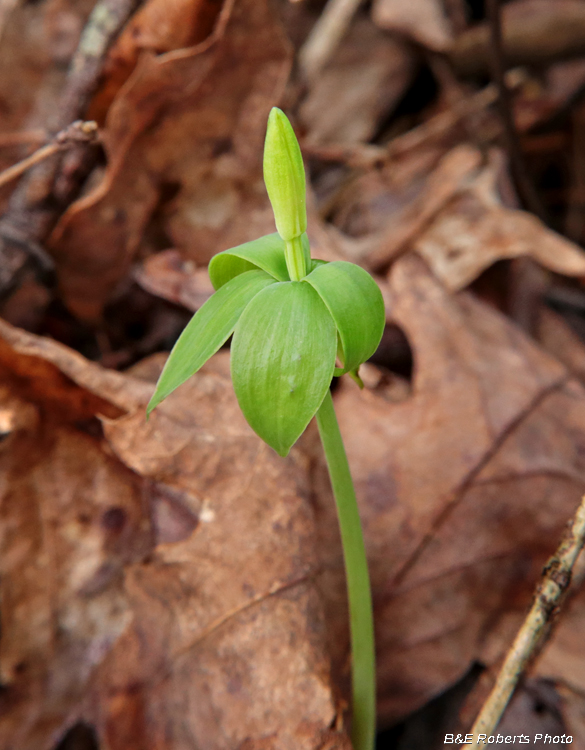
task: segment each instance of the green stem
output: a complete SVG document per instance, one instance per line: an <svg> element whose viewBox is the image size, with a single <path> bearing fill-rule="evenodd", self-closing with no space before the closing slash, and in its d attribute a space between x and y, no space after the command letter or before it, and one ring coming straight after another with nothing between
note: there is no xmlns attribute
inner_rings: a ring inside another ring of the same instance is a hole
<svg viewBox="0 0 585 750"><path fill-rule="evenodd" d="M299 236L285 242L285 256L288 272L292 281L299 281L304 278L307 274L305 255L305 251L302 242L302 236Z"/></svg>
<svg viewBox="0 0 585 750"><path fill-rule="evenodd" d="M327 462L331 482L336 503L344 556L349 604L350 630L352 657L352 682L353 704L352 739L354 750L373 750L375 738L376 705L375 694L375 658L372 601L366 555L357 503L349 466L337 420L330 391L328 391L323 402L316 415L317 423Z"/></svg>

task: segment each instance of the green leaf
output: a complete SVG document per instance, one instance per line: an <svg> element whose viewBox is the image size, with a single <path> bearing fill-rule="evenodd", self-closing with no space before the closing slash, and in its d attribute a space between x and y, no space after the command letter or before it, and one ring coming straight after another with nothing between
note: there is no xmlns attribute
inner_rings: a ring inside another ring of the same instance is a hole
<svg viewBox="0 0 585 750"><path fill-rule="evenodd" d="M310 270L309 269L309 273L318 267L322 265L326 265L331 261L327 261L320 259L311 259L310 261L310 265L308 267Z"/></svg>
<svg viewBox="0 0 585 750"><path fill-rule="evenodd" d="M246 308L235 329L231 349L231 371L235 392L244 415L254 431L282 456L286 456L319 407L330 385L334 370L337 334L332 317L317 293L307 284L300 282L276 283L259 293Z"/></svg>
<svg viewBox="0 0 585 750"><path fill-rule="evenodd" d="M383 333L385 322L384 302L378 285L366 271L357 265L344 261L335 261L316 268L303 280L316 290L332 315L341 339L343 350L343 372L355 370L375 352L379 344Z"/></svg>
<svg viewBox="0 0 585 750"><path fill-rule="evenodd" d="M228 339L246 306L257 294L268 286L276 283L272 277L260 270L253 270L245 273L230 281L205 302L188 324L175 344L160 376L154 393L147 407L147 415L165 398L199 369Z"/></svg>
<svg viewBox="0 0 585 750"><path fill-rule="evenodd" d="M208 271L211 282L216 290L238 275L258 267L279 281L288 281L289 277L284 254L285 248L285 243L278 233L273 233L222 252L214 256L210 261Z"/></svg>

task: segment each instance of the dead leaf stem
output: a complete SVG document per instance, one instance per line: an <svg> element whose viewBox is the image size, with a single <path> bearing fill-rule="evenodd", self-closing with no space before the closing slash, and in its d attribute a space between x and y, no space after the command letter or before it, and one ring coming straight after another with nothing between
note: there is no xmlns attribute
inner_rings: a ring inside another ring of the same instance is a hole
<svg viewBox="0 0 585 750"><path fill-rule="evenodd" d="M531 609L516 637L512 646L507 655L491 692L484 704L471 730L474 740L480 734L490 735L496 728L526 666L541 646L553 616L557 613L571 581L573 567L585 543L585 495L577 510L569 531L554 555L548 562L544 569L543 577L537 589ZM474 746L479 747L478 740Z"/></svg>
<svg viewBox="0 0 585 750"><path fill-rule="evenodd" d="M98 131L96 122L91 121L76 121L56 135L51 142L37 149L34 153L8 168L0 172L0 188L15 179L32 167L58 152L80 143L92 143L96 141Z"/></svg>

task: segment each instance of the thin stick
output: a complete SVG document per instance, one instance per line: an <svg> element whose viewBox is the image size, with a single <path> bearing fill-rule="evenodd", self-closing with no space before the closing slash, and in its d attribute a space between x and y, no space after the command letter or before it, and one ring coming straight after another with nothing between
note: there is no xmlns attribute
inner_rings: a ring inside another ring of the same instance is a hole
<svg viewBox="0 0 585 750"><path fill-rule="evenodd" d="M39 149L29 156L8 168L0 172L0 188L20 176L31 167L43 161L54 154L76 144L94 142L97 138L97 124L93 121L77 121L56 135L52 141Z"/></svg>
<svg viewBox="0 0 585 750"><path fill-rule="evenodd" d="M519 631L499 673L495 684L471 730L476 747L483 747L484 743L479 740L478 735L490 736L496 728L526 666L541 645L548 626L559 607L571 581L572 569L585 543L585 495L574 517L570 531L544 569L543 578L537 590L532 608Z"/></svg>
<svg viewBox="0 0 585 750"><path fill-rule="evenodd" d="M311 80L319 73L330 58L345 34L362 0L328 0L327 4L304 44L299 53L299 63L302 74L307 80Z"/></svg>
<svg viewBox="0 0 585 750"><path fill-rule="evenodd" d="M352 741L354 750L373 750L375 740L376 706L375 683L375 656L372 601L367 561L356 497L348 462L338 424L330 391L328 391L316 415L317 423L326 458L330 478L336 503L341 535L345 566L349 606L352 665Z"/></svg>
<svg viewBox="0 0 585 750"><path fill-rule="evenodd" d="M505 78L506 66L502 35L502 24L500 0L486 0L486 10L489 23L492 52L490 56L490 61L493 78L498 90L498 107L502 122L505 145L510 164L511 172L519 198L525 208L544 220L544 208L528 174L513 116L513 111L510 93Z"/></svg>

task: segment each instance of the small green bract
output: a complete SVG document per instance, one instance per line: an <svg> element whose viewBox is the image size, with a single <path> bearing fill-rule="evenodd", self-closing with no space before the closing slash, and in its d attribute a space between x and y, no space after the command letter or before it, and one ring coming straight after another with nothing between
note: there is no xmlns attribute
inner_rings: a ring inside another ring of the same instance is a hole
<svg viewBox="0 0 585 750"><path fill-rule="evenodd" d="M211 260L208 273L216 292L197 312L176 343L168 359L147 409L148 414L167 396L198 370L233 334L231 350L231 371L235 392L242 411L253 430L282 456L286 456L322 403L334 374L353 373L374 353L381 339L385 321L383 300L378 286L367 272L358 266L344 261L325 262L311 259L306 229L304 168L296 138L287 117L275 107L270 114L265 147L264 175L279 231L220 253ZM341 361L341 368L335 368L336 355Z"/></svg>

